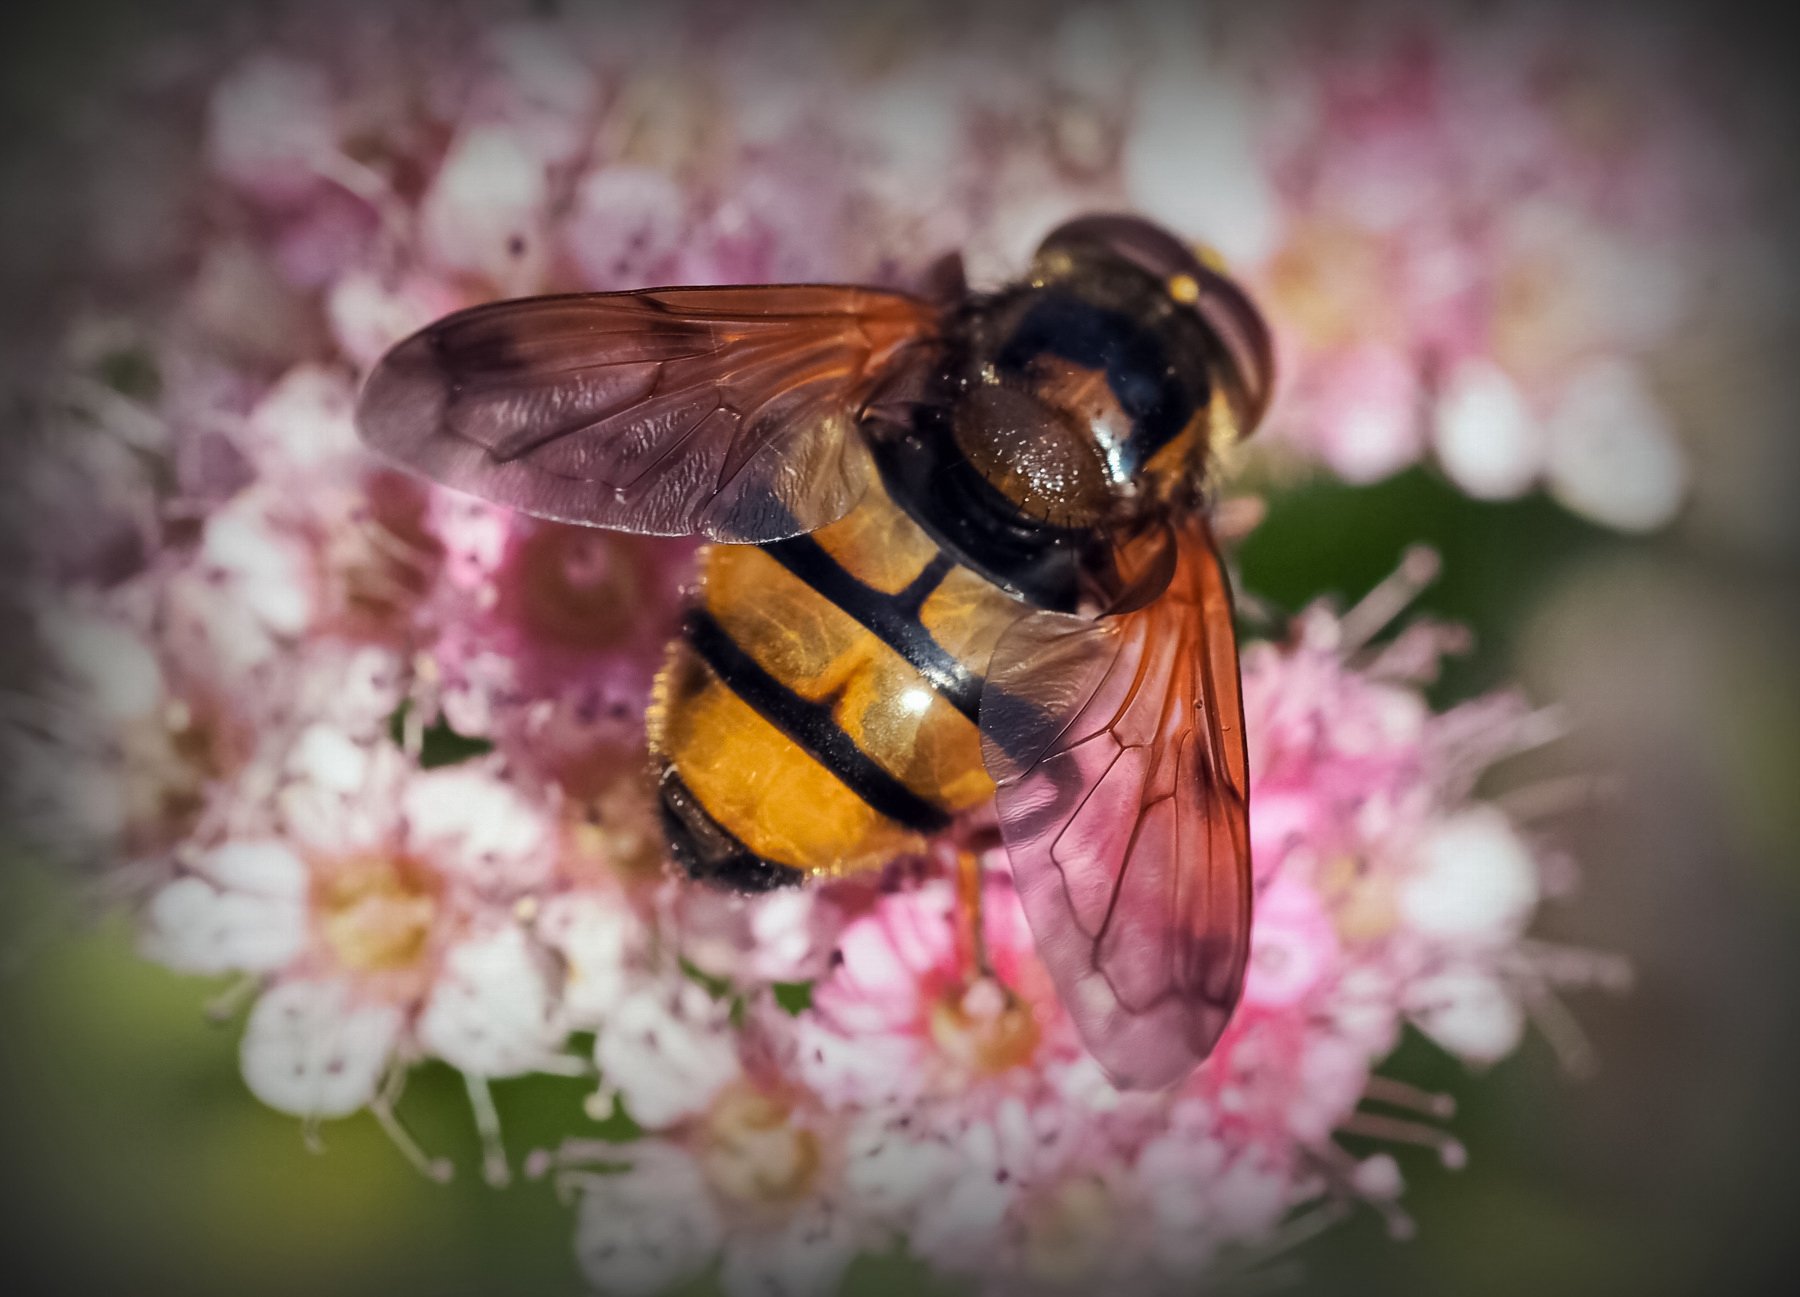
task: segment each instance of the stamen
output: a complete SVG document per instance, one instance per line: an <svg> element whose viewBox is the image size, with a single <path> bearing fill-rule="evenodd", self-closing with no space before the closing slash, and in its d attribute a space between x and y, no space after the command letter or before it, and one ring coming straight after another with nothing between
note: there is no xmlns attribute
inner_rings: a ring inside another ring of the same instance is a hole
<svg viewBox="0 0 1800 1297"><path fill-rule="evenodd" d="M354 592L365 604L379 602L403 606L418 597L418 590L407 585L395 575L378 568L360 568L353 576Z"/></svg>
<svg viewBox="0 0 1800 1297"><path fill-rule="evenodd" d="M381 1096L369 1105L372 1114L381 1128L408 1163L428 1179L439 1184L447 1183L454 1177L454 1166L448 1157L430 1157L403 1123L385 1095Z"/></svg>
<svg viewBox="0 0 1800 1297"><path fill-rule="evenodd" d="M587 1116L598 1123L610 1119L615 1110L617 1091L603 1084L583 1100L583 1109Z"/></svg>
<svg viewBox="0 0 1800 1297"><path fill-rule="evenodd" d="M212 1025L223 1025L235 1017L264 987L267 979L249 974L241 974L204 1005L204 1015Z"/></svg>
<svg viewBox="0 0 1800 1297"><path fill-rule="evenodd" d="M1436 1151L1443 1165L1450 1169L1461 1169L1467 1162L1466 1148L1449 1133L1423 1123L1380 1114L1355 1111L1338 1126L1341 1132L1349 1135L1423 1147Z"/></svg>
<svg viewBox="0 0 1800 1297"><path fill-rule="evenodd" d="M401 747L410 760L416 763L421 758L426 727L422 708L414 706L406 709L402 717L401 736Z"/></svg>
<svg viewBox="0 0 1800 1297"><path fill-rule="evenodd" d="M542 1058L536 1066L536 1071L543 1074L572 1078L587 1078L596 1074L596 1068L591 1059L576 1055L557 1053Z"/></svg>
<svg viewBox="0 0 1800 1297"><path fill-rule="evenodd" d="M1377 1074L1370 1077L1365 1090L1365 1096L1368 1100L1410 1110L1438 1120L1447 1120L1454 1116L1456 1109L1455 1099L1447 1094L1427 1091L1399 1080Z"/></svg>
<svg viewBox="0 0 1800 1297"><path fill-rule="evenodd" d="M538 1179L553 1171L601 1166L616 1166L628 1159L619 1143L604 1140L571 1138L566 1140L557 1149L537 1149L528 1155L525 1165L525 1173L529 1178Z"/></svg>
<svg viewBox="0 0 1800 1297"><path fill-rule="evenodd" d="M379 520L369 518L361 521L359 531L380 555L423 575L429 571L432 553L424 544L407 539Z"/></svg>
<svg viewBox="0 0 1800 1297"><path fill-rule="evenodd" d="M486 1079L465 1072L464 1079L482 1146L484 1179L493 1187L500 1188L510 1183L511 1173L503 1144L499 1117Z"/></svg>
<svg viewBox="0 0 1800 1297"><path fill-rule="evenodd" d="M1396 570L1379 583L1339 620L1340 646L1346 655L1364 646L1406 609L1436 579L1441 567L1441 561L1435 550L1416 544L1405 551Z"/></svg>
<svg viewBox="0 0 1800 1297"><path fill-rule="evenodd" d="M1354 1194L1343 1193L1329 1195L1315 1206L1294 1216L1274 1230L1260 1246L1254 1252L1266 1259L1280 1253L1291 1252L1346 1219L1352 1213ZM1348 1187L1347 1182L1340 1186L1336 1178L1327 1171L1327 1177L1335 1187Z"/></svg>
<svg viewBox="0 0 1800 1297"><path fill-rule="evenodd" d="M1622 781L1615 777L1603 774L1580 774L1542 780L1500 793L1494 800L1516 821L1539 821L1578 811L1586 811L1599 804L1615 801L1622 791Z"/></svg>
<svg viewBox="0 0 1800 1297"><path fill-rule="evenodd" d="M1628 959L1614 953L1577 948L1526 938L1519 943L1513 969L1528 976L1536 976L1547 984L1570 989L1597 989L1617 993L1629 991L1634 981L1634 970Z"/></svg>
<svg viewBox="0 0 1800 1297"><path fill-rule="evenodd" d="M1430 620L1418 620L1400 630L1390 641L1371 652L1361 667L1370 677L1416 683L1429 683L1437 678L1443 659L1471 651L1475 639L1466 625Z"/></svg>
<svg viewBox="0 0 1800 1297"><path fill-rule="evenodd" d="M58 687L53 695L34 694L9 687L0 689L0 720L42 738L57 739L83 720L78 698L70 688Z"/></svg>
<svg viewBox="0 0 1800 1297"><path fill-rule="evenodd" d="M1579 1079L1591 1077L1597 1069L1597 1057L1590 1041L1569 1009L1543 982L1528 979L1522 983L1521 990L1525 1008L1532 1022L1550 1045L1560 1064L1569 1075Z"/></svg>
<svg viewBox="0 0 1800 1297"><path fill-rule="evenodd" d="M572 1205L579 1193L604 1188L610 1183L616 1183L616 1175L598 1171L558 1170L552 1177L551 1183L559 1201L565 1206Z"/></svg>
<svg viewBox="0 0 1800 1297"><path fill-rule="evenodd" d="M100 382L77 376L67 381L67 395L75 408L94 417L106 431L135 449L160 457L166 453L170 430L166 421L147 407Z"/></svg>
<svg viewBox="0 0 1800 1297"><path fill-rule="evenodd" d="M1231 1297L1253 1297L1258 1294L1296 1291L1307 1273L1306 1265L1296 1258L1284 1257L1278 1260L1265 1257L1250 1265L1218 1276L1218 1291L1231 1294Z"/></svg>
<svg viewBox="0 0 1800 1297"><path fill-rule="evenodd" d="M366 202L375 209L381 221L384 234L396 244L405 245L409 236L407 214L385 176L346 153L332 149L315 153L308 160L316 173Z"/></svg>
<svg viewBox="0 0 1800 1297"><path fill-rule="evenodd" d="M1350 1204L1359 1202L1367 1205L1380 1215L1390 1237L1396 1240L1408 1240L1416 1235L1416 1221L1399 1206L1393 1194L1368 1192L1365 1186L1367 1178L1363 1173L1364 1164L1359 1162L1346 1150L1333 1142L1316 1151L1321 1169L1335 1198L1348 1208ZM1339 1129L1348 1129L1348 1123Z"/></svg>
<svg viewBox="0 0 1800 1297"><path fill-rule="evenodd" d="M114 873L83 885L81 892L98 904L104 906L126 903L146 897L167 879L162 866L153 860L147 859L118 865L107 865Z"/></svg>
<svg viewBox="0 0 1800 1297"><path fill-rule="evenodd" d="M1268 599L1252 591L1240 587L1233 590L1233 608L1236 615L1244 624L1273 636L1286 627L1291 619L1287 611Z"/></svg>

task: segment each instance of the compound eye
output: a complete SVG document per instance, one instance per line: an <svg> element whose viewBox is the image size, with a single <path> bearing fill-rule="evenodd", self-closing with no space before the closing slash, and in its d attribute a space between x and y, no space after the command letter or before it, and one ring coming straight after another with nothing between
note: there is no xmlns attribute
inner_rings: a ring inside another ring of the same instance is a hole
<svg viewBox="0 0 1800 1297"><path fill-rule="evenodd" d="M1167 231L1143 219L1129 215L1106 213L1075 218L1054 229L1039 245L1038 258L1057 253L1111 256L1136 266L1160 281L1195 275L1202 269L1193 251Z"/></svg>
<svg viewBox="0 0 1800 1297"><path fill-rule="evenodd" d="M1132 265L1162 284L1172 299L1195 312L1208 327L1222 354L1215 363L1215 372L1224 385L1235 409L1239 436L1248 436L1261 420L1269 404L1274 384L1274 362L1270 331L1254 303L1234 281L1204 263L1192 248L1164 229L1141 218L1125 214L1105 213L1076 217L1053 230L1039 245L1037 260L1063 255L1074 260L1113 260Z"/></svg>

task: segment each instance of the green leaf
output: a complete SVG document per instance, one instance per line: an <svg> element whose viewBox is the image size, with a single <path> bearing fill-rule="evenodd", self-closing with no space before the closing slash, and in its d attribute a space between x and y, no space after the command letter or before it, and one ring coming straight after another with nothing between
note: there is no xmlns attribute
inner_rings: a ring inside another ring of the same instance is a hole
<svg viewBox="0 0 1800 1297"><path fill-rule="evenodd" d="M813 995L813 982L774 983L771 989L777 1004L790 1015L798 1016L811 1008Z"/></svg>
<svg viewBox="0 0 1800 1297"><path fill-rule="evenodd" d="M422 769L430 770L460 763L490 753L495 746L490 740L462 735L440 717L422 731L419 762ZM390 719L389 735L396 744L404 747L408 714L412 705L410 701L401 704Z"/></svg>
<svg viewBox="0 0 1800 1297"><path fill-rule="evenodd" d="M679 960L679 965L683 974L700 986L715 1000L723 1000L733 996L733 987L728 979L708 973L684 957Z"/></svg>

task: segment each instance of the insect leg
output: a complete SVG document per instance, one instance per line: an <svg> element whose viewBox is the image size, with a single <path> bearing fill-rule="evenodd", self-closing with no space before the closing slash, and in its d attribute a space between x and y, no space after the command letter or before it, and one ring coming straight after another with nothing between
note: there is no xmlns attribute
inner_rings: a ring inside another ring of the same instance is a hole
<svg viewBox="0 0 1800 1297"><path fill-rule="evenodd" d="M976 852L961 848L957 853L957 895L959 916L962 925L965 950L969 952L974 981L994 978L988 955L983 914L983 878L980 857Z"/></svg>

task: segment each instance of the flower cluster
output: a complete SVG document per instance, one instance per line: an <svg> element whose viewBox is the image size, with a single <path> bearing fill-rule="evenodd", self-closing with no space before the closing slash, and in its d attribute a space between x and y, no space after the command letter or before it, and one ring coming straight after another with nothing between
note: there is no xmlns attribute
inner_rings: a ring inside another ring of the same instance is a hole
<svg viewBox="0 0 1800 1297"><path fill-rule="evenodd" d="M1433 1100L1371 1074L1409 1023L1476 1065L1505 1055L1556 983L1597 969L1523 939L1548 880L1539 843L1473 787L1490 762L1543 738L1545 719L1504 695L1433 714L1420 691L1451 634L1421 625L1371 649L1391 588L1340 618L1322 604L1244 656L1258 904L1247 998L1212 1061L1171 1095L1120 1094L1081 1050L1038 964L1001 855L986 859L980 926L992 973L972 962L973 919L940 861L899 862L885 877L745 900L673 879L645 787L643 712L693 564L694 546L531 521L395 474L360 451L350 422L356 383L386 346L449 309L507 293L828 278L904 284L959 245L977 283L1015 273L1049 225L1082 209L1131 207L1210 241L1266 288L1292 355L1289 406L1274 440L1364 480L1422 454L1417 414L1429 388L1437 456L1474 493L1518 491L1543 474L1571 505L1627 527L1658 521L1679 492L1680 458L1628 359L1677 317L1654 222L1669 140L1589 158L1564 115L1428 25L1401 46L1342 49L1328 21L1306 39L1061 9L1039 30L925 30L823 8L798 26L710 6L498 19L458 7L388 6L290 20L264 48L226 58L205 43L163 49L141 87L142 121L203 120L163 226L109 207L95 225L107 255L161 293L161 313L94 314L72 329L49 417L55 440L12 484L42 546L31 581L45 687L8 741L19 794L139 905L145 955L178 969L242 979L244 1079L264 1103L314 1120L370 1109L431 1175L449 1170L412 1145L393 1108L409 1065L435 1057L466 1075L496 1182L509 1172L485 1081L539 1070L597 1076L594 1114L628 1113L637 1138L607 1143L582 1134L529 1160L576 1195L580 1263L607 1290L648 1293L717 1262L729 1292L829 1291L853 1254L896 1244L994 1291L1190 1279L1203 1268L1251 1265L1289 1236L1296 1213L1365 1200L1402 1225L1394 1160L1344 1151L1339 1131L1455 1149ZM1500 103L1521 115L1491 159L1466 144ZM1649 438L1655 483L1598 471L1624 450ZM1561 28L1525 30L1528 57L1561 44ZM1570 286L1555 268L1571 257L1600 279ZM1559 306L1532 297L1526 280L1559 284Z"/></svg>
<svg viewBox="0 0 1800 1297"><path fill-rule="evenodd" d="M1649 377L1655 356L1680 344L1725 229L1745 230L1745 195L1723 116L1713 115L1695 43L1650 23L1629 38L1593 16L1552 22L1528 10L1351 6L1295 35L1270 68L1264 141L1283 231L1259 273L1294 371L1283 430L1350 481L1377 480L1429 454L1460 488L1479 498L1511 498L1543 482L1564 505L1608 526L1641 531L1668 522L1686 495L1686 453Z"/></svg>

